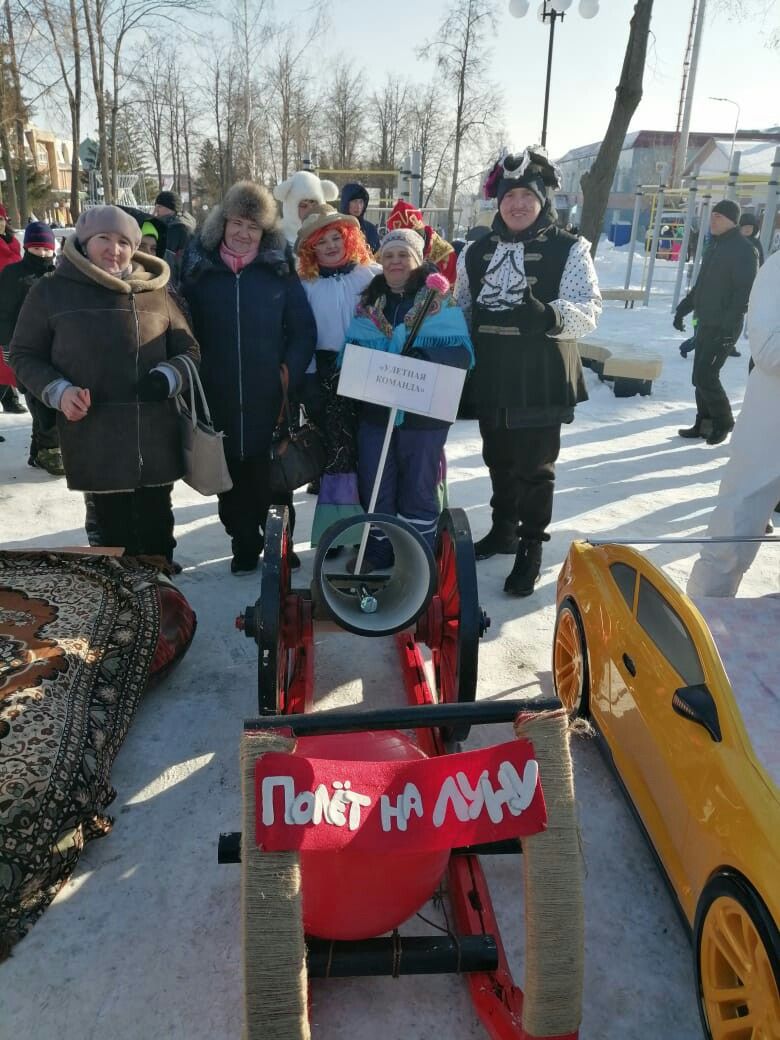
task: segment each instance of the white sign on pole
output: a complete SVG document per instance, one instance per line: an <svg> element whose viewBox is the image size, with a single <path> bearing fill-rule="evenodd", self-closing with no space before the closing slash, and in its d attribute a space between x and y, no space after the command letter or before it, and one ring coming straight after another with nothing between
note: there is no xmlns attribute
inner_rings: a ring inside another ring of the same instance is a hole
<svg viewBox="0 0 780 1040"><path fill-rule="evenodd" d="M338 388L340 395L450 422L455 420L466 374L465 370L405 356L370 349L354 344L346 344Z"/></svg>

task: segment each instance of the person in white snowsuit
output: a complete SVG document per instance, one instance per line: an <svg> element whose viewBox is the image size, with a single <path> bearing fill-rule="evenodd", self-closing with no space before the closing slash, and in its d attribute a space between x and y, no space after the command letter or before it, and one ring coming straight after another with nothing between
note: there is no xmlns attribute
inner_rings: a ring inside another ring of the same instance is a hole
<svg viewBox="0 0 780 1040"><path fill-rule="evenodd" d="M750 298L747 317L750 347L755 366L749 377L741 411L731 438L730 456L720 484L715 508L711 516L707 532L708 537L762 536L773 509L780 498L780 455L771 448L780 442L780 251L767 260L755 280ZM692 596L734 597L745 572L753 562L760 542L705 544L690 576L686 592Z"/></svg>

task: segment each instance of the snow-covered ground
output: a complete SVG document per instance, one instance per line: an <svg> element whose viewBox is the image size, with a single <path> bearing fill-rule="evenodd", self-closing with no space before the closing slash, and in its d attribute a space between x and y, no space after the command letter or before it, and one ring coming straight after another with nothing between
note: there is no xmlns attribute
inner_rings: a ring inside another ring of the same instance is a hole
<svg viewBox="0 0 780 1040"><path fill-rule="evenodd" d="M258 578L230 576L228 542L217 519L215 505L180 484L175 491L178 551L184 572L177 582L197 611L200 625L193 646L176 672L144 700L114 769L116 827L110 836L87 847L74 877L0 970L0 1040L158 1040L237 1040L241 1030L239 867L216 865L217 835L240 827L238 748L242 719L256 714L256 650L234 630L234 616L258 596ZM480 650L480 698L550 695L550 660L556 577L571 540L585 536L656 537L702 533L729 448L678 439L676 431L694 420L691 360L681 360L669 310L673 268L658 261L659 285L649 309L607 302L597 337L659 352L665 365L650 397L619 400L588 371L589 400L564 432L551 541L545 549L543 581L529 600L509 599L501 589L511 561L501 556L477 565L481 600L493 621ZM586 982L582 1037L597 1040L693 1040L700 1037L689 943L653 860L595 745L585 740L574 745L576 780L586 864ZM388 1040L424 1040L440 1033L457 1040L484 1036L460 980L450 977L314 983L312 994L313 1035L324 1040L363 1035L369 1022ZM0 495L3 545L14 548L83 544L83 502L59 481L26 466L29 420L0 413ZM353 636L321 634L315 639L318 707L365 699L368 705L402 701L392 642L374 641L368 675L365 642ZM476 537L489 526L489 488L476 423L459 422L448 442L450 501L466 508ZM489 864L489 879L517 979L521 981L522 899L519 864L512 858ZM777 546L764 545L740 592L752 596L777 588ZM684 586L695 556L693 545L648 548L649 556ZM296 495L298 548L304 563L293 585L309 584L313 555L306 542L314 501L303 493ZM626 252L604 245L598 264L602 286L622 287ZM747 375L747 344L742 340L743 358L728 360L723 380L738 409ZM477 732L473 741L508 739L509 729ZM635 284L643 260L637 253Z"/></svg>

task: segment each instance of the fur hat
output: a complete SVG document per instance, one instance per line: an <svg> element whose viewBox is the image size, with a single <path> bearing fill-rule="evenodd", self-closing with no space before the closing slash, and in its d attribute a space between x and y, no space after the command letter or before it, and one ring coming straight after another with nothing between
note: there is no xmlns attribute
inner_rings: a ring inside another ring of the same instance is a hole
<svg viewBox="0 0 780 1040"><path fill-rule="evenodd" d="M423 260L424 238L417 232L407 228L396 228L388 231L382 240L379 251L380 259L386 247L390 245L396 245L403 244L411 251L417 261L418 266L423 264Z"/></svg>
<svg viewBox="0 0 780 1040"><path fill-rule="evenodd" d="M81 245L85 245L90 238L97 234L104 233L116 233L122 235L130 241L134 251L138 249L141 239L141 229L135 218L117 206L111 205L100 205L88 209L82 212L78 219L75 229L76 238Z"/></svg>
<svg viewBox="0 0 780 1040"><path fill-rule="evenodd" d="M326 204L322 204L309 214L303 222L297 236L295 244L295 252L298 253L303 243L315 232L331 225L346 224L351 224L358 228L360 227L359 221L354 217L340 213L333 207Z"/></svg>
<svg viewBox="0 0 780 1040"><path fill-rule="evenodd" d="M206 251L216 250L222 240L226 221L235 217L255 221L261 228L264 233L277 228L277 209L270 192L261 185L247 180L238 182L227 191L221 204L213 208L204 223L201 238Z"/></svg>
<svg viewBox="0 0 780 1040"><path fill-rule="evenodd" d="M55 250L56 246L55 237L51 228L48 224L38 221L33 221L28 224L25 229L23 243L25 250L32 246Z"/></svg>
<svg viewBox="0 0 780 1040"><path fill-rule="evenodd" d="M334 202L339 196L339 191L335 182L320 179L317 175L309 171L297 171L274 188L273 195L282 205L282 229L289 242L294 243L301 224L298 214L298 204L305 199L315 200L321 204Z"/></svg>
<svg viewBox="0 0 780 1040"><path fill-rule="evenodd" d="M484 190L485 199L496 198L499 204L505 195L514 188L523 187L534 192L542 204L553 200L555 190L561 187L560 169L541 151L526 148L522 153L507 154L498 160L485 181Z"/></svg>
<svg viewBox="0 0 780 1040"><path fill-rule="evenodd" d="M160 205L177 213L181 210L181 200L175 191L164 190L159 192L155 199L155 205Z"/></svg>
<svg viewBox="0 0 780 1040"><path fill-rule="evenodd" d="M733 200L725 199L720 201L713 207L712 212L717 213L725 217L735 225L739 224L741 211L739 204Z"/></svg>

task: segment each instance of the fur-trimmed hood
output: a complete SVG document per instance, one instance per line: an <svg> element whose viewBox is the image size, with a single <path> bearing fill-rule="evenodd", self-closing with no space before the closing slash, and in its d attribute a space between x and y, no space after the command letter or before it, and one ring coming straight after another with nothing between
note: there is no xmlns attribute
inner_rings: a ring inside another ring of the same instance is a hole
<svg viewBox="0 0 780 1040"><path fill-rule="evenodd" d="M233 185L227 192L222 202L211 211L205 221L200 233L200 239L207 253L216 251L223 237L225 223L228 217L235 216L256 221L265 232L277 229L279 224L276 204L270 192L263 186L250 181L240 181Z"/></svg>
<svg viewBox="0 0 780 1040"><path fill-rule="evenodd" d="M72 278L78 281L88 280L114 292L128 295L133 293L151 291L164 288L168 284L170 277L170 269L166 262L154 256L137 252L132 257L132 274L126 279L117 278L92 263L77 246L75 236L65 240L61 264L55 269L55 275Z"/></svg>

